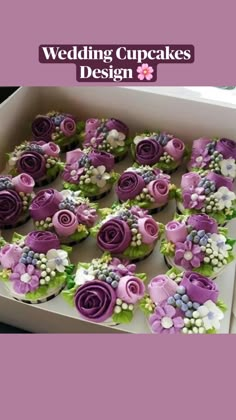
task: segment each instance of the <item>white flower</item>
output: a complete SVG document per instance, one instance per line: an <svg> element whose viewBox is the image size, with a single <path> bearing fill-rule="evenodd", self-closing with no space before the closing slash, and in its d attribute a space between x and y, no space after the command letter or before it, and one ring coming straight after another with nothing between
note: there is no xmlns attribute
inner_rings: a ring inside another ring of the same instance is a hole
<svg viewBox="0 0 236 420"><path fill-rule="evenodd" d="M91 183L96 184L99 188L103 188L106 184L106 182L110 177L109 173L105 172L106 170L105 166L103 165L102 165L92 169Z"/></svg>
<svg viewBox="0 0 236 420"><path fill-rule="evenodd" d="M46 255L47 261L47 268L49 268L52 270L56 270L60 272L64 272L65 271L65 267L69 265L68 256L67 252L63 250L58 250L52 249L48 251Z"/></svg>
<svg viewBox="0 0 236 420"><path fill-rule="evenodd" d="M231 250L231 246L227 244L226 243L226 238L224 235L220 234L214 234L216 233L212 234L210 238L212 239L211 246L212 250L217 252L221 254L226 258L228 257L228 250Z"/></svg>
<svg viewBox="0 0 236 420"><path fill-rule="evenodd" d="M81 197L81 191L62 190L60 193L61 194L63 198L62 201L63 201L67 198L68 198L75 201L76 202L84 201L83 197Z"/></svg>
<svg viewBox="0 0 236 420"><path fill-rule="evenodd" d="M236 197L235 193L231 191L226 187L223 186L218 189L218 190L213 196L218 200L219 208L219 210L223 210L225 208L230 208L232 205L232 200L233 202L236 198Z"/></svg>
<svg viewBox="0 0 236 420"><path fill-rule="evenodd" d="M235 160L231 158L232 159L225 159L220 161L220 166L222 175L227 176L233 178L235 178L236 176L236 165Z"/></svg>
<svg viewBox="0 0 236 420"><path fill-rule="evenodd" d="M223 313L216 305L213 301L209 300L197 309L197 311L202 319L205 329L208 330L215 328L217 331L220 327L220 321L224 318L224 314Z"/></svg>
<svg viewBox="0 0 236 420"><path fill-rule="evenodd" d="M133 139L134 144L137 145L140 141L150 138L143 135L139 135L137 136Z"/></svg>
<svg viewBox="0 0 236 420"><path fill-rule="evenodd" d="M91 265L88 269L81 267L78 271L77 269L76 275L74 280L76 285L81 285L88 281L91 281L95 279L93 268Z"/></svg>
<svg viewBox="0 0 236 420"><path fill-rule="evenodd" d="M124 133L120 132L116 131L118 130L112 129L114 130L109 131L107 138L108 143L110 144L112 148L115 148L119 146L124 146L124 141L126 137Z"/></svg>

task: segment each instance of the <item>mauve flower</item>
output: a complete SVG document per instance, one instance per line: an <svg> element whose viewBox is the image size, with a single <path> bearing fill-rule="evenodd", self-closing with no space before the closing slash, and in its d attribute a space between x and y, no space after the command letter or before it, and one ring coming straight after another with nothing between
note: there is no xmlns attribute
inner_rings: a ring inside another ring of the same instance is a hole
<svg viewBox="0 0 236 420"><path fill-rule="evenodd" d="M86 133L90 131L96 132L97 129L100 125L100 121L99 119L91 118L86 120L85 129Z"/></svg>
<svg viewBox="0 0 236 420"><path fill-rule="evenodd" d="M76 124L74 120L74 119L67 117L61 122L60 127L60 129L66 137L68 137L73 136L76 132Z"/></svg>
<svg viewBox="0 0 236 420"><path fill-rule="evenodd" d="M198 151L198 152L204 150L205 150L206 146L213 141L209 138L205 137L201 137L201 138L194 140L193 143L192 149Z"/></svg>
<svg viewBox="0 0 236 420"><path fill-rule="evenodd" d="M27 194L33 192L33 189L35 185L35 182L33 178L29 175L25 173L23 173L19 175L13 178L12 177L12 182L17 192L22 192Z"/></svg>
<svg viewBox="0 0 236 420"><path fill-rule="evenodd" d="M174 260L175 264L176 264L182 267L187 270L191 270L192 268L196 268L200 267L202 260L203 262L204 255L201 250L201 247L192 243L191 241L185 241L184 243L180 242L176 242L176 247Z"/></svg>
<svg viewBox="0 0 236 420"><path fill-rule="evenodd" d="M10 280L13 281L13 288L17 293L21 294L25 294L29 292L31 292L35 290L39 287L39 281L41 273L41 271L37 269L32 265L27 266L21 263L18 263L14 268L12 273L10 275Z"/></svg>
<svg viewBox="0 0 236 420"><path fill-rule="evenodd" d="M82 204L77 207L76 212L78 223L83 224L89 227L92 227L95 223L98 217L98 215L96 211L96 209L90 207L86 204Z"/></svg>
<svg viewBox="0 0 236 420"><path fill-rule="evenodd" d="M236 142L233 140L225 138L221 138L216 144L216 150L223 155L224 159L227 159L232 158L236 160Z"/></svg>
<svg viewBox="0 0 236 420"><path fill-rule="evenodd" d="M116 290L117 297L121 299L123 301L129 304L135 304L144 296L145 290L145 286L142 280L138 278L131 275L127 275L123 277L122 276L118 284L118 286Z"/></svg>
<svg viewBox="0 0 236 420"><path fill-rule="evenodd" d="M51 249L59 249L60 247L60 242L56 234L53 233L48 231L31 231L26 237L25 241L25 245L32 249L32 251L36 252L37 253L46 253Z"/></svg>
<svg viewBox="0 0 236 420"><path fill-rule="evenodd" d="M159 142L156 140L152 138L148 138L148 139L141 140L137 145L135 153L135 160L142 165L153 165L158 162L160 158L163 153L163 149Z"/></svg>
<svg viewBox="0 0 236 420"><path fill-rule="evenodd" d="M110 253L117 254L121 253L128 248L131 242L132 236L131 231L127 223L119 218L113 218L103 223L98 233L97 237L97 241L98 245L102 250L112 252Z"/></svg>
<svg viewBox="0 0 236 420"><path fill-rule="evenodd" d="M63 200L63 195L58 191L54 189L50 188L39 191L38 193L33 200L29 208L29 211L32 218L37 221L40 220L44 220L48 217L52 217L59 209L59 205Z"/></svg>
<svg viewBox="0 0 236 420"><path fill-rule="evenodd" d="M115 160L113 155L109 153L102 151L93 150L90 154L89 152L89 158L92 166L96 167L95 168L102 165L105 166L106 170L109 172L111 172L114 167L115 163Z"/></svg>
<svg viewBox="0 0 236 420"><path fill-rule="evenodd" d="M110 130L117 130L119 132L124 133L127 137L129 131L128 126L126 124L119 120L114 118L111 118L106 121L106 127Z"/></svg>
<svg viewBox="0 0 236 420"><path fill-rule="evenodd" d="M154 313L149 318L149 323L151 327L153 333L162 334L173 334L180 333L180 331L184 326L184 321L182 317L178 316L177 317L177 312L175 308L173 306L166 304L162 305L164 306L157 306Z"/></svg>
<svg viewBox="0 0 236 420"><path fill-rule="evenodd" d="M21 199L19 195L16 191L12 190L4 190L0 191L0 227L17 223L18 220L22 212L23 208L23 204Z"/></svg>
<svg viewBox="0 0 236 420"><path fill-rule="evenodd" d="M124 201L135 198L138 194L139 195L145 186L145 183L143 177L135 172L131 171L125 171L121 176L118 181L117 185L115 189L117 195L120 200L120 201Z"/></svg>
<svg viewBox="0 0 236 420"><path fill-rule="evenodd" d="M30 151L30 152L23 152L17 161L17 169L18 173L25 173L30 175L33 179L37 181L43 177L46 173L46 163L45 159L43 155L37 152Z"/></svg>
<svg viewBox="0 0 236 420"><path fill-rule="evenodd" d="M181 184L181 189L183 190L193 187L191 188L196 188L201 180L201 176L195 172L190 172L182 175Z"/></svg>
<svg viewBox="0 0 236 420"><path fill-rule="evenodd" d="M168 180L164 179L157 179L152 181L146 186L150 195L154 198L157 204L163 205L167 203L168 202L169 192L169 184Z"/></svg>
<svg viewBox="0 0 236 420"><path fill-rule="evenodd" d="M217 189L218 189L221 187L226 187L231 191L235 190L234 189L233 182L231 178L220 175L210 171L207 175L206 178L211 181L214 181Z"/></svg>
<svg viewBox="0 0 236 420"><path fill-rule="evenodd" d="M45 116L39 116L34 119L34 120L32 124L32 131L33 137L36 141L39 140L43 140L47 142L51 140L51 136L54 130L54 125L50 118Z"/></svg>
<svg viewBox="0 0 236 420"><path fill-rule="evenodd" d="M114 272L122 276L123 276L134 273L136 269L136 265L134 264L130 264L128 260L121 260L117 258L113 258L110 263L109 266L112 270Z"/></svg>
<svg viewBox="0 0 236 420"><path fill-rule="evenodd" d="M140 217L138 218L143 218L147 216L148 214L148 210L141 209L139 206L133 206L130 208L130 212L135 216Z"/></svg>
<svg viewBox="0 0 236 420"><path fill-rule="evenodd" d="M183 200L184 208L187 209L194 209L199 210L203 208L206 197L204 194L204 188L201 188L200 187L190 190L185 190L182 195L183 195Z"/></svg>
<svg viewBox="0 0 236 420"><path fill-rule="evenodd" d="M67 165L71 165L75 163L79 164L78 163L81 158L85 156L84 152L82 150L78 148L78 149L73 150L66 153L66 163Z"/></svg>
<svg viewBox="0 0 236 420"><path fill-rule="evenodd" d="M172 138L167 144L164 148L165 153L166 152L177 161L181 159L184 153L185 147L183 141L177 138Z"/></svg>
<svg viewBox="0 0 236 420"><path fill-rule="evenodd" d="M142 242L145 244L152 244L157 240L159 228L157 222L150 216L142 218L139 218L137 222L138 224L138 228L139 232L142 236Z"/></svg>
<svg viewBox="0 0 236 420"><path fill-rule="evenodd" d="M171 220L165 227L165 231L167 240L175 244L175 243L180 242L184 242L186 239L188 232L187 233L187 228L184 222L172 221Z"/></svg>
<svg viewBox="0 0 236 420"><path fill-rule="evenodd" d="M66 165L62 174L62 177L64 181L74 184L77 184L81 175L84 173L84 169L83 167L79 168L78 162L76 162L72 164L66 164Z"/></svg>
<svg viewBox="0 0 236 420"><path fill-rule="evenodd" d="M203 214L197 214L190 216L187 221L188 225L192 226L193 229L199 230L203 230L207 233L217 233L218 231L218 229L217 222L212 218L207 215Z"/></svg>
<svg viewBox="0 0 236 420"><path fill-rule="evenodd" d="M175 293L177 288L177 284L166 275L158 275L151 280L148 286L148 291L150 296L152 300L157 306L168 299L168 297L173 296Z"/></svg>
<svg viewBox="0 0 236 420"><path fill-rule="evenodd" d="M59 236L67 237L72 235L74 234L76 230L78 225L78 221L76 216L72 211L65 209L64 209L55 213L52 219L53 226L56 232Z"/></svg>
<svg viewBox="0 0 236 420"><path fill-rule="evenodd" d="M197 302L201 304L205 303L206 301L210 300L216 303L218 299L219 294L219 290L216 282L198 273L189 271L184 273L181 283L186 289L186 293L193 302Z"/></svg>
<svg viewBox="0 0 236 420"><path fill-rule="evenodd" d="M3 246L0 251L0 262L2 267L6 269L11 269L18 263L20 258L23 251L21 247L15 244L7 244Z"/></svg>
<svg viewBox="0 0 236 420"><path fill-rule="evenodd" d="M49 142L42 145L42 149L44 153L51 157L59 157L60 151L60 147L56 144L53 142Z"/></svg>

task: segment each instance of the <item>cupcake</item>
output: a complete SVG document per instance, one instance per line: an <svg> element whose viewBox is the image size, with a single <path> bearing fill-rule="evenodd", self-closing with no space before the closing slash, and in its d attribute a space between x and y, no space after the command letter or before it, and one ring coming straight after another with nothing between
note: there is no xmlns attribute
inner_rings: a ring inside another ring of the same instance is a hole
<svg viewBox="0 0 236 420"><path fill-rule="evenodd" d="M160 169L154 169L149 166L142 166L138 167L132 167L123 172L119 179L115 190L120 202L128 201L129 205L137 205L142 208L149 210L149 213L155 213L160 211L168 205L168 200L175 196L175 186L170 184L170 176L165 174Z"/></svg>
<svg viewBox="0 0 236 420"><path fill-rule="evenodd" d="M20 174L20 175L13 177L10 175L0 175L0 229L7 229L19 226L25 223L29 218L29 207L32 200L34 196L33 190L35 183L33 178L29 175L25 173Z"/></svg>
<svg viewBox="0 0 236 420"><path fill-rule="evenodd" d="M152 333L161 334L215 334L219 330L227 308L223 301L219 300L219 290L217 284L211 279L193 271L184 272L173 268L165 274L158 275L152 279L148 285L148 293L140 300L139 305L140 309L144 312L147 317L149 327Z"/></svg>
<svg viewBox="0 0 236 420"><path fill-rule="evenodd" d="M126 260L121 260L117 258L112 258L109 254L105 254L101 259L94 259L88 263L79 263L77 269L75 276L69 282L66 289L61 293L67 302L75 306L80 315L85 319L91 322L112 324L129 323L133 318L135 308L139 300L143 298L145 290L144 282L146 279L146 274L136 274L136 264L131 264Z"/></svg>
<svg viewBox="0 0 236 420"><path fill-rule="evenodd" d="M30 206L29 211L34 223L36 229L45 231L49 230L56 233L61 243L70 245L83 241L89 234L90 228L94 225L98 217L95 204L91 204L88 199L80 196L80 192L75 192L68 190L64 190L60 192L54 189L50 188L39 191L33 200Z"/></svg>
<svg viewBox="0 0 236 420"><path fill-rule="evenodd" d="M41 186L46 185L54 181L59 173L61 168L61 164L59 156L60 154L60 148L56 144L52 142L46 143L43 140L38 142L25 142L15 148L13 152L8 155L8 163L10 170L10 174L15 175L25 173L31 176L35 181L36 186Z"/></svg>
<svg viewBox="0 0 236 420"><path fill-rule="evenodd" d="M111 153L114 157L116 162L122 160L126 155L129 149L130 141L128 137L129 131L128 127L122 122L114 118L104 119L96 119L92 118L87 120L85 125L84 142L85 147L91 147L100 151Z"/></svg>
<svg viewBox="0 0 236 420"><path fill-rule="evenodd" d="M1 277L4 281L10 295L17 300L27 303L33 304L46 302L59 294L71 276L74 266L70 264L68 255L69 247L65 250L60 247L60 243L57 235L51 232L32 231L25 237L15 234L13 237L13 243L8 243L1 247L0 254L0 263Z"/></svg>
<svg viewBox="0 0 236 420"><path fill-rule="evenodd" d="M202 176L195 172L190 172L183 175L181 183L181 189L175 190L177 205L177 209L178 213L183 214L187 213L188 214L205 213L217 220L218 224L223 225L232 219L236 217L236 196L233 190L233 182L231 178L220 175L214 172L208 172L206 175Z"/></svg>
<svg viewBox="0 0 236 420"><path fill-rule="evenodd" d="M233 246L236 241L227 237L227 229L218 227L216 220L205 214L195 214L190 216L181 216L166 224L165 229L166 239L162 240L161 251L165 257L166 262L169 267L176 266L185 270L195 271L206 276L213 278L217 277L227 264L234 260Z"/></svg>
<svg viewBox="0 0 236 420"><path fill-rule="evenodd" d="M132 143L131 148L132 155L136 163L140 165L148 165L153 166L162 170L167 173L171 173L175 171L181 164L183 159L187 153L185 145L183 141L177 138L172 135L165 133L151 133L149 132L138 135L134 138Z"/></svg>
<svg viewBox="0 0 236 420"><path fill-rule="evenodd" d="M73 149L78 146L81 141L81 134L84 129L84 122L80 121L77 121L77 118L70 114L62 113L53 111L44 115L40 115L36 116L32 123L32 139L35 141L55 142L60 148L62 153Z"/></svg>
<svg viewBox="0 0 236 420"><path fill-rule="evenodd" d="M213 139L203 137L193 141L192 153L190 161L188 164L188 170L190 171L194 170L202 174L204 174L209 171L234 179L236 178L236 141L227 138Z"/></svg>
<svg viewBox="0 0 236 420"><path fill-rule="evenodd" d="M157 241L161 235L162 225L154 220L152 216L148 215L147 209L146 211L137 206L130 207L125 205L121 206L116 206L112 209L102 209L101 213L105 216L101 222L91 229L91 233L96 237L98 247L103 251L108 252L113 256L120 258L125 258L129 260L136 261L144 259L152 253Z"/></svg>
<svg viewBox="0 0 236 420"><path fill-rule="evenodd" d="M119 175L113 171L115 161L114 163L114 158L110 153L94 150L90 148L85 150L77 149L66 154L66 161L62 175L64 188L74 191L80 191L84 196L96 201L109 193L117 179Z"/></svg>

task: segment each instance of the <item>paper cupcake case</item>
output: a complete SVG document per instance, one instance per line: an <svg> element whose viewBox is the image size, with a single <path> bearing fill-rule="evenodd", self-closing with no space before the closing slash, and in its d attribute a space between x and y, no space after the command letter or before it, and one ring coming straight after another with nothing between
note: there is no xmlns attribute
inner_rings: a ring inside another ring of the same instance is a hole
<svg viewBox="0 0 236 420"><path fill-rule="evenodd" d="M73 115L56 111L52 111L44 115L40 115L36 116L32 123L32 139L36 141L55 142L60 148L62 153L72 150L80 145L82 141L81 135L83 131L85 126L84 122L79 120Z"/></svg>
<svg viewBox="0 0 236 420"><path fill-rule="evenodd" d="M215 334L220 328L221 322L224 317L224 312L228 309L223 301L219 299L219 290L217 284L211 279L198 273L191 271L184 272L175 268L173 268L165 274L158 275L151 280L147 287L147 292L144 297L139 302L139 307L144 313L147 319L148 326L152 333L161 334Z"/></svg>
<svg viewBox="0 0 236 420"><path fill-rule="evenodd" d="M170 176L164 173L159 169L154 169L149 166L142 166L138 167L132 167L123 172L118 181L115 190L120 202L126 202L131 206L136 205L149 211L150 214L162 211L167 205L169 200L175 197L175 193L176 187L171 183Z"/></svg>
<svg viewBox="0 0 236 420"><path fill-rule="evenodd" d="M77 149L66 154L66 161L62 175L63 183L64 188L73 191L80 191L85 196L95 201L107 195L111 190L113 185L120 175L114 171L114 167L115 163L114 156L106 152L94 150L91 148L86 149Z"/></svg>
<svg viewBox="0 0 236 420"><path fill-rule="evenodd" d="M174 135L162 132L146 132L135 136L131 144L131 150L132 156L135 162L140 165L148 165L162 170L166 173L170 174L176 171L178 167L182 164L183 160L188 156L188 152L186 147L184 143L181 139L174 137Z"/></svg>
<svg viewBox="0 0 236 420"><path fill-rule="evenodd" d="M100 259L94 259L89 263L79 263L77 269L76 273L68 283L66 288L61 294L69 304L75 307L80 315L86 320L111 326L128 323L132 321L135 309L140 299L144 298L145 288L144 282L146 279L146 274L136 274L136 265L130 263L126 260L121 260L117 258L113 258L109 253L105 253Z"/></svg>
<svg viewBox="0 0 236 420"><path fill-rule="evenodd" d="M155 221L152 216L149 215L147 210L144 210L137 206L130 207L126 203L122 205L114 205L113 208L101 209L100 212L103 217L101 221L91 229L91 233L96 239L98 247L104 252L109 252L118 258L124 258L134 262L140 261L148 257L153 251L158 240L161 236L163 231L163 225Z"/></svg>
<svg viewBox="0 0 236 420"><path fill-rule="evenodd" d="M46 143L43 141L33 142L29 142L27 141L16 147L12 153L8 154L8 162L9 170L12 175L17 175L23 173L30 175L34 179L36 187L40 187L48 184L54 181L58 175L62 167L62 164L60 160L60 150L59 146L52 142Z"/></svg>
<svg viewBox="0 0 236 420"><path fill-rule="evenodd" d="M73 245L80 242L89 236L90 229L95 223L98 217L97 209L97 205L93 203L90 203L88 199L81 196L79 192L75 192L68 190L59 191L49 188L38 192L31 204L29 209L30 215L34 222L35 229L45 231L49 230L57 234L61 244Z"/></svg>
<svg viewBox="0 0 236 420"><path fill-rule="evenodd" d="M4 283L7 290L11 297L22 302L32 304L38 304L50 300L59 294L71 277L74 267L69 260L69 255L71 248L61 246L58 238L54 233L49 232L33 231L25 237L15 233L11 243L6 243L1 237L0 262L0 278Z"/></svg>
<svg viewBox="0 0 236 420"><path fill-rule="evenodd" d="M10 175L0 175L0 229L10 229L21 225L25 223L30 218L29 211L29 207L32 200L34 196L34 190L35 183L33 178L27 174L23 173L17 176L13 177Z"/></svg>
<svg viewBox="0 0 236 420"><path fill-rule="evenodd" d="M176 267L197 272L211 278L215 278L224 270L225 266L235 259L234 246L236 240L228 237L228 230L218 226L216 221L207 215L203 214L201 215L183 216L179 216L165 226L165 239L162 240L161 247L161 252L164 256L168 267Z"/></svg>
<svg viewBox="0 0 236 420"><path fill-rule="evenodd" d="M103 152L107 152L113 155L116 162L118 162L124 159L128 152L131 141L129 137L129 130L126 124L121 121L117 119L113 118L101 119L91 118L86 121L84 134L83 132L84 144L84 148L91 147L96 150Z"/></svg>
<svg viewBox="0 0 236 420"><path fill-rule="evenodd" d="M181 188L175 190L177 205L177 211L181 214L198 214L202 213L207 214L217 220L219 225L224 225L229 221L236 217L236 196L232 189L234 189L233 182L231 178L220 175L213 172L209 172L205 175L200 176L197 172L189 172L189 173L182 175Z"/></svg>
<svg viewBox="0 0 236 420"><path fill-rule="evenodd" d="M224 176L229 177L233 180L236 178L236 141L231 139L223 138L216 138L212 139L204 137L198 139L193 141L192 151L190 160L188 164L188 171L195 171L201 174L205 175L209 170L216 173Z"/></svg>

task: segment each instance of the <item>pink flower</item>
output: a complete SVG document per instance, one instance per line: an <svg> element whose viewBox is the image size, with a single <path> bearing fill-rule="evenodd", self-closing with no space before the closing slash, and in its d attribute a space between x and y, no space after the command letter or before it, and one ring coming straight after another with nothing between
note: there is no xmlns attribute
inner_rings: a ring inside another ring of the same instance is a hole
<svg viewBox="0 0 236 420"><path fill-rule="evenodd" d="M21 247L15 244L7 244L3 246L0 251L0 262L3 268L9 269L14 267L16 265L20 258L22 253L23 252Z"/></svg>
<svg viewBox="0 0 236 420"><path fill-rule="evenodd" d="M141 80L145 80L143 79L150 80L153 78L152 72L153 74L153 68L146 63L141 64L143 65L137 67L138 79Z"/></svg>
<svg viewBox="0 0 236 420"><path fill-rule="evenodd" d="M132 274L135 272L136 266L135 264L130 264L128 260L121 260L117 258L113 258L111 261L109 268L110 268L115 272L123 276L130 274Z"/></svg>
<svg viewBox="0 0 236 420"><path fill-rule="evenodd" d="M189 188L189 190L185 190L183 193L183 200L185 209L194 209L194 208L198 210L203 208L206 197L204 194L204 189L200 187L198 187L194 189L193 188Z"/></svg>
<svg viewBox="0 0 236 420"><path fill-rule="evenodd" d="M130 210L132 214L138 217L142 218L148 215L148 211L140 208L139 206L132 206Z"/></svg>
<svg viewBox="0 0 236 420"><path fill-rule="evenodd" d="M192 268L196 268L200 267L201 261L203 261L203 254L200 247L201 246L195 245L190 241L186 241L185 243L177 242L176 245L176 249L174 261L177 265L181 266L185 269L188 270L192 270Z"/></svg>
<svg viewBox="0 0 236 420"><path fill-rule="evenodd" d="M32 265L25 266L23 263L18 263L15 267L13 272L10 276L10 280L14 282L13 287L16 292L20 294L25 294L29 292L31 292L35 290L39 287L39 279L41 274L40 270L37 269Z"/></svg>
<svg viewBox="0 0 236 420"><path fill-rule="evenodd" d="M84 168L79 168L78 162L71 164L66 164L62 177L67 182L74 183L76 184L80 177L83 173L84 172Z"/></svg>
<svg viewBox="0 0 236 420"><path fill-rule="evenodd" d="M155 310L154 314L150 316L149 321L149 323L151 327L153 333L172 334L179 333L180 331L184 326L184 321L182 317L178 316L177 315L176 309L172 306L167 304L165 304L161 306L158 306Z"/></svg>
<svg viewBox="0 0 236 420"><path fill-rule="evenodd" d="M98 217L98 213L97 215L96 209L92 208L85 204L82 204L77 208L76 213L76 214L78 222L79 223L83 224L89 227L92 227L97 219Z"/></svg>

